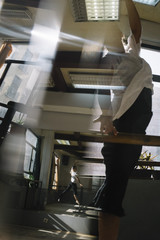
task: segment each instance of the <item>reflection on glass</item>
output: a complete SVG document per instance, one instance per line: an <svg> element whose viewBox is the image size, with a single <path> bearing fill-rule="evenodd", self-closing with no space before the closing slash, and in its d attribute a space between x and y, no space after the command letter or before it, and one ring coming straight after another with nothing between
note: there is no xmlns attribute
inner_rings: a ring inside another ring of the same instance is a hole
<svg viewBox="0 0 160 240"><path fill-rule="evenodd" d="M11 45L13 46L13 50L11 55L10 55L9 59L16 60L32 61L33 62L37 61L39 57L39 53L35 53L35 47L34 45L16 44Z"/></svg>
<svg viewBox="0 0 160 240"><path fill-rule="evenodd" d="M151 65L152 73L156 75L160 75L160 71L159 64L156 64L159 62L160 56L160 51L148 49L142 48L141 51L140 56L146 60L149 63L150 67Z"/></svg>
<svg viewBox="0 0 160 240"><path fill-rule="evenodd" d="M33 149L32 153L32 157L30 165L30 171L33 172L34 168L35 159L36 153L37 152Z"/></svg>
<svg viewBox="0 0 160 240"><path fill-rule="evenodd" d="M34 173L35 169L34 169L36 161L36 156L38 139L31 131L27 129L26 132L26 149L25 153L24 168L24 176L25 178L34 179Z"/></svg>
<svg viewBox="0 0 160 240"><path fill-rule="evenodd" d="M39 75L39 72L38 67L37 67L33 65L27 65L27 72L25 68L25 72L23 67L22 69L21 69L19 64L12 64L3 82L3 84L1 87L0 96L1 102L7 104L9 100L10 101L13 101L21 103L26 104L35 85Z"/></svg>
<svg viewBox="0 0 160 240"><path fill-rule="evenodd" d="M28 172L31 170L29 168L30 164L32 149L32 147L26 143L25 154L24 167L24 171Z"/></svg>
<svg viewBox="0 0 160 240"><path fill-rule="evenodd" d="M26 133L26 141L36 148L38 139L37 138L31 131L27 130Z"/></svg>
<svg viewBox="0 0 160 240"><path fill-rule="evenodd" d="M0 118L4 118L4 117L6 113L7 109L3 107L0 107ZM2 122L0 119L0 124Z"/></svg>

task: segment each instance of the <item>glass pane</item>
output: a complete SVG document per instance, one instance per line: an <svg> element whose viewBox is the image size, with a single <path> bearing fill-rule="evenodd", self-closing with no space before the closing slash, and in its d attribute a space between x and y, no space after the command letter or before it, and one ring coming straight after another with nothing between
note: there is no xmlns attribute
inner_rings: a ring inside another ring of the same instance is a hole
<svg viewBox="0 0 160 240"><path fill-rule="evenodd" d="M13 101L25 104L29 98L29 97L38 78L39 74L38 66L30 65L23 65L21 69L20 66L22 65L16 64L12 64L5 78L1 87L0 94L0 96L1 102L7 104L9 100L10 101Z"/></svg>
<svg viewBox="0 0 160 240"><path fill-rule="evenodd" d="M19 44L12 44L12 50L13 48L11 55L10 54L9 59L29 61L37 61L38 57L39 59L39 55L35 50L35 46L22 44L21 45Z"/></svg>
<svg viewBox="0 0 160 240"><path fill-rule="evenodd" d="M159 99L160 87L160 83L158 82L154 82L154 93L152 99L152 107L153 115L150 122L148 127L146 131L146 133L147 135L160 136L160 119L159 121L160 114ZM152 156L154 161L160 161L160 147L144 146L143 147L142 152L148 151L146 152L148 153L150 152Z"/></svg>
<svg viewBox="0 0 160 240"><path fill-rule="evenodd" d="M105 179L98 177L94 177L93 175L92 180L92 189L95 190L97 189L103 184L104 180Z"/></svg>
<svg viewBox="0 0 160 240"><path fill-rule="evenodd" d="M135 0L133 1L138 2L144 4L155 6L159 1L160 0Z"/></svg>
<svg viewBox="0 0 160 240"><path fill-rule="evenodd" d="M12 121L17 123L23 125L26 119L27 116L28 115L17 111L16 112L12 120Z"/></svg>
<svg viewBox="0 0 160 240"><path fill-rule="evenodd" d="M37 138L31 131L27 130L26 133L26 141L30 143L30 144L36 148L38 139Z"/></svg>
<svg viewBox="0 0 160 240"><path fill-rule="evenodd" d="M35 161L36 152L33 148L32 157L32 159L30 167L30 172L33 172L33 169Z"/></svg>
<svg viewBox="0 0 160 240"><path fill-rule="evenodd" d="M5 114L6 114L7 108L1 107L0 105L0 117L3 118L4 118ZM0 120L0 122L1 124L2 120Z"/></svg>
<svg viewBox="0 0 160 240"><path fill-rule="evenodd" d="M15 78L14 76L12 83L11 81L11 84L8 88L6 93L5 93L7 97L11 99L15 99L15 97L18 91L18 89L20 85L22 80L16 75L15 74Z"/></svg>
<svg viewBox="0 0 160 240"><path fill-rule="evenodd" d="M153 50L149 49L142 48L141 51L140 56L146 60L149 64L151 66L152 72L152 73L156 75L160 75L160 71L159 64L156 64L159 62L160 56L160 51Z"/></svg>
<svg viewBox="0 0 160 240"><path fill-rule="evenodd" d="M26 143L25 155L24 164L24 171L25 171L29 172L29 168L31 159L32 147Z"/></svg>

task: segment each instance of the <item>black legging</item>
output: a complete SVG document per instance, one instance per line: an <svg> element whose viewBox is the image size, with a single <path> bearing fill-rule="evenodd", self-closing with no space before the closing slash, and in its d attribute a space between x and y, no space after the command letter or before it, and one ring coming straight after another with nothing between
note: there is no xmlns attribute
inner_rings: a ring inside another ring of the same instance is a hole
<svg viewBox="0 0 160 240"><path fill-rule="evenodd" d="M75 183L70 182L65 190L61 193L60 197L62 197L62 195L63 195L71 189L72 189L74 195L77 195L77 184Z"/></svg>
<svg viewBox="0 0 160 240"><path fill-rule="evenodd" d="M103 212L107 212L119 216L124 216L124 211L122 207L122 203L126 190L128 180L137 162L141 153L142 147L141 145L122 144L112 143L104 143L104 147L102 149L102 154L104 158L104 162L106 167L106 178L104 183L96 198L95 206L101 208ZM113 123L116 128L118 132L145 134L145 131L149 123L152 116L151 105L152 105L151 94L151 89L144 88L135 102L127 112L123 116L118 119L116 119Z"/></svg>

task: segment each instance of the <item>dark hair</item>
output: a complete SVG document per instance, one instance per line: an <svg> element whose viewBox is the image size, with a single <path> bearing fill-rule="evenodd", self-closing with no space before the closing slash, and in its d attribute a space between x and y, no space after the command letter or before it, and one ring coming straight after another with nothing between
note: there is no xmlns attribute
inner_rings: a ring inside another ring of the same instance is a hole
<svg viewBox="0 0 160 240"><path fill-rule="evenodd" d="M77 167L76 165L72 165L74 166L72 167L74 170L78 168Z"/></svg>
<svg viewBox="0 0 160 240"><path fill-rule="evenodd" d="M122 41L126 46L128 43L128 39L126 37L122 37Z"/></svg>

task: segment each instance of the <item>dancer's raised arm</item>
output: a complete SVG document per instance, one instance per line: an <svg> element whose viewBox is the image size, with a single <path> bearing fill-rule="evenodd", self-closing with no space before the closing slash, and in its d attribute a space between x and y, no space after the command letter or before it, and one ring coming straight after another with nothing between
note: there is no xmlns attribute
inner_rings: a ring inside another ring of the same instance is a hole
<svg viewBox="0 0 160 240"><path fill-rule="evenodd" d="M141 32L142 30L140 18L137 10L133 1L131 0L125 0L127 10L128 14L129 24L130 24L130 28L135 38L137 44L138 43L140 42Z"/></svg>

